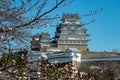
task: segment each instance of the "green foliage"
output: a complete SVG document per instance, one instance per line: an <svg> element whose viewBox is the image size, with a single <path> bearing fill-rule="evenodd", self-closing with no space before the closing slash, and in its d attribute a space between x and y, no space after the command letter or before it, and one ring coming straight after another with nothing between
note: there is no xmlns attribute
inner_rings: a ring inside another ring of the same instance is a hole
<svg viewBox="0 0 120 80"><path fill-rule="evenodd" d="M28 70L26 66L26 60L20 56L18 55L13 54L9 55L7 54L3 54L0 60L1 66L0 67L4 69L4 67L7 71L8 69L8 72L14 73L15 72L17 74L22 74L28 72Z"/></svg>
<svg viewBox="0 0 120 80"><path fill-rule="evenodd" d="M2 54L2 56L0 60L0 62L2 65L6 64L8 55L6 54Z"/></svg>

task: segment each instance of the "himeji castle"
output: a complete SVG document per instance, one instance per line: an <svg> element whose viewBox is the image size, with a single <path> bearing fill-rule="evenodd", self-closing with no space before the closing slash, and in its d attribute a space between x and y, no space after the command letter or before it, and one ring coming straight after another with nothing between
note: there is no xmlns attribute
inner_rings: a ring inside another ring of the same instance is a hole
<svg viewBox="0 0 120 80"><path fill-rule="evenodd" d="M53 46L58 48L63 52L64 52L69 48L76 48L82 52L88 52L89 48L88 50L88 45L89 37L88 39L89 34L87 33L87 29L83 26L85 25L79 22L80 20L80 16L79 18L78 14L63 14L62 21L56 28L55 36L53 42L52 40L49 47L53 47ZM32 45L33 47L34 45L33 43L37 42L37 44L38 44L41 43L41 40L32 39L35 41L32 41ZM35 37L34 35L34 38L39 37L38 36L38 35ZM40 46L38 46L38 49L40 49ZM38 40L39 42L39 43L38 43Z"/></svg>

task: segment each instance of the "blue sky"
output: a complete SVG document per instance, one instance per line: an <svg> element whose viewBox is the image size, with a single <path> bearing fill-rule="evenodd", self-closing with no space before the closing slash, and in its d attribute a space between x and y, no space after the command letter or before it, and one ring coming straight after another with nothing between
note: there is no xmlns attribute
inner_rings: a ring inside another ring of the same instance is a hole
<svg viewBox="0 0 120 80"><path fill-rule="evenodd" d="M99 9L103 8L103 11L99 14L101 15L97 15L89 17L82 17L83 22L88 22L93 19L97 19L96 20L95 22L90 24L86 26L84 26L88 29L88 33L92 36L89 37L91 40L88 44L90 51L112 51L112 49L119 49L120 52L120 36L119 38L120 30L120 0L76 0L71 4L69 5L59 9L51 13L51 15L57 14L62 15L64 13L78 13L80 15L88 13L92 10L94 11L95 10L101 10ZM50 36L54 36L55 28L57 27L51 27L47 28L42 28L38 31L41 32L48 32L52 35ZM58 23L57 21L53 21L54 23ZM36 29L35 32L37 32Z"/></svg>

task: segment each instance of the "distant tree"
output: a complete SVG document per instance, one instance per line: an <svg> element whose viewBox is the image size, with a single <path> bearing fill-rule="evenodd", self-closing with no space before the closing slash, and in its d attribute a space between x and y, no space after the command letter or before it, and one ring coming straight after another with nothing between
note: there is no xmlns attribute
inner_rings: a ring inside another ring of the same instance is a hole
<svg viewBox="0 0 120 80"><path fill-rule="evenodd" d="M119 50L117 49L112 49L113 54L114 53L118 53Z"/></svg>

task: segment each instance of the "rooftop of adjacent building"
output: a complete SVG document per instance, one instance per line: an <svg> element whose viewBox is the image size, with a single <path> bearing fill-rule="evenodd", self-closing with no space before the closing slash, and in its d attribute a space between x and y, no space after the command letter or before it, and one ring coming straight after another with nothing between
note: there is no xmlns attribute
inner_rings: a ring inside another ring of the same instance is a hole
<svg viewBox="0 0 120 80"><path fill-rule="evenodd" d="M120 57L120 53L116 53L116 52L105 52L105 51L104 52L91 52L90 50L89 52L81 52L75 48L69 48L69 50L73 51L73 52L78 52L82 54L81 58L100 58L103 57L103 58L106 58L106 57ZM46 52L42 52L42 53L45 53L46 54L46 53L53 53L51 55L55 56L55 55L63 55L65 52L61 52L60 49L57 48L49 48L49 49L48 48ZM40 51L32 51L34 53L34 55L37 55L38 53L40 54L41 52ZM66 51L67 51L67 50ZM31 52L31 51L30 51Z"/></svg>

